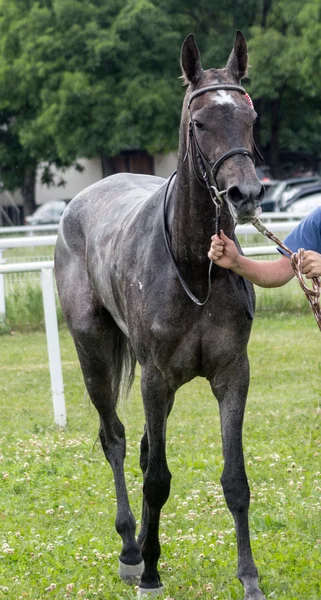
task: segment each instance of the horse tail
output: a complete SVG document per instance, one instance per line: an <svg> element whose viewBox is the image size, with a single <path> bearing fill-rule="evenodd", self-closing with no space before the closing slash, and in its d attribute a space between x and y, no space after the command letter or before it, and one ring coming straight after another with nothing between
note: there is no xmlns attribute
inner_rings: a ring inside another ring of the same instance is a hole
<svg viewBox="0 0 321 600"><path fill-rule="evenodd" d="M121 399L127 399L134 381L135 373L136 357L129 340L120 330L115 340L113 355L113 366L112 389L117 399L117 403Z"/></svg>

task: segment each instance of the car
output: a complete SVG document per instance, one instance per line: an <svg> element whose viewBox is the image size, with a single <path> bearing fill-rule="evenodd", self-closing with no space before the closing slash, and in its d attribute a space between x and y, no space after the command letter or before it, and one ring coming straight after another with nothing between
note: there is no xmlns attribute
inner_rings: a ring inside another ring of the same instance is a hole
<svg viewBox="0 0 321 600"><path fill-rule="evenodd" d="M42 205L38 207L32 215L25 217L25 224L34 226L34 225L57 224L59 223L62 215L67 205L68 201L62 200L56 200L54 201L49 201Z"/></svg>
<svg viewBox="0 0 321 600"><path fill-rule="evenodd" d="M321 205L321 184L319 185L308 186L296 193L287 203L286 208L285 207L286 212L295 212L299 214L306 214L310 212L317 206Z"/></svg>
<svg viewBox="0 0 321 600"><path fill-rule="evenodd" d="M295 178L283 180L274 180L274 184L269 186L261 205L262 211L269 212L281 211L285 210L286 203L300 190L306 186L319 182L321 186L321 178L318 176L308 176L310 177Z"/></svg>

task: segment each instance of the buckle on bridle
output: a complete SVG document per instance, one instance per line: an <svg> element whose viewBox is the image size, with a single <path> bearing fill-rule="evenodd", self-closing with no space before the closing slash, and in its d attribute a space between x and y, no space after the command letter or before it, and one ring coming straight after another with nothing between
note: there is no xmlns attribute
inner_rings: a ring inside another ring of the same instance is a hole
<svg viewBox="0 0 321 600"><path fill-rule="evenodd" d="M226 190L221 190L220 192L216 186L212 185L209 188L210 195L212 200L217 208L221 208L223 206L224 200L222 196L226 193Z"/></svg>

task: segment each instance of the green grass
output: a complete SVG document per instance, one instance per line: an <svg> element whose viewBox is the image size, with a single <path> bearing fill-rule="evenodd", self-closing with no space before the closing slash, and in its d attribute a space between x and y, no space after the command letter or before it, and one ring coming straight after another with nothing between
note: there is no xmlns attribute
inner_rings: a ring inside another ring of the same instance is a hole
<svg viewBox="0 0 321 600"><path fill-rule="evenodd" d="M111 471L104 458L97 437L98 418L86 395L75 352L68 332L63 328L60 332L68 418L67 430L61 432L53 423L53 418L45 336L43 332L0 336L0 598L11 599L78 598L118 600L136 598L135 590L124 585L116 576L120 541L114 529L115 495ZM244 428L245 457L252 496L250 521L253 551L260 575L262 589L268 598L282 600L319 600L321 596L321 430L321 371L320 334L312 315L297 316L275 315L256 319L250 344L251 382ZM161 572L166 591L164 598L179 600L238 600L243 598L242 589L236 578L236 552L234 526L224 500L219 480L222 468L220 429L217 404L204 380L197 379L179 390L168 426L168 459L173 478L170 498L163 510L160 532L162 541ZM128 443L126 474L132 509L140 521L142 479L139 466L139 443L144 425L137 373L130 403L119 411L126 426Z"/></svg>

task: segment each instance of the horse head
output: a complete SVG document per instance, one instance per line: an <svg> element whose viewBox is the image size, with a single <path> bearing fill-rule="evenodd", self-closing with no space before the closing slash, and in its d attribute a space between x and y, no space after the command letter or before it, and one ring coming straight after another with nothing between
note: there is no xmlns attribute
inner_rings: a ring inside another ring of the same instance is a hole
<svg viewBox="0 0 321 600"><path fill-rule="evenodd" d="M246 40L239 30L236 35L234 46L225 68L203 70L199 51L193 35L189 35L183 43L181 54L181 63L183 78L188 86L183 109L181 131L186 160L188 154L195 177L201 185L206 184L209 189L224 191L224 196L234 220L242 223L252 219L264 195L264 189L257 176L254 165L254 151L253 128L257 116L249 97L240 83L247 70L248 57Z"/></svg>

